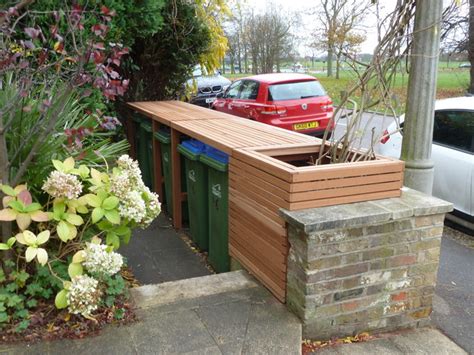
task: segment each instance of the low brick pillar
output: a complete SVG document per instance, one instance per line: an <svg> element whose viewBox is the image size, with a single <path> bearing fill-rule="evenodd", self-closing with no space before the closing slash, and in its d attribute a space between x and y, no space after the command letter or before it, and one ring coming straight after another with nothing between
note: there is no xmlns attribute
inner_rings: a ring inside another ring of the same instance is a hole
<svg viewBox="0 0 474 355"><path fill-rule="evenodd" d="M287 305L303 321L303 333L306 338L325 339L335 336L346 336L365 331L384 331L428 325L432 306L432 299L436 282L444 217L452 208L451 204L404 187L401 198L397 198L295 211L281 211L287 223L290 248L288 259L287 286Z"/></svg>

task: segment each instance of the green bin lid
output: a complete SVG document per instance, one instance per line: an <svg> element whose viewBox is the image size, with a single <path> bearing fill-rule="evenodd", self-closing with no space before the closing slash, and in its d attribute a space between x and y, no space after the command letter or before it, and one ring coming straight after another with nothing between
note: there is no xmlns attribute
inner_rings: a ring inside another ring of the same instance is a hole
<svg viewBox="0 0 474 355"><path fill-rule="evenodd" d="M134 122L139 124L141 123L143 119L139 116L136 113L132 118Z"/></svg>
<svg viewBox="0 0 474 355"><path fill-rule="evenodd" d="M184 145L180 144L179 144L177 148L177 151L183 155L185 157L190 160L194 161L198 161L199 159L200 154L197 154L195 153L191 150L185 147Z"/></svg>
<svg viewBox="0 0 474 355"><path fill-rule="evenodd" d="M207 155L200 155L199 159L201 162L214 169L221 172L227 172L228 166L228 164L227 163L223 163L217 160L212 158Z"/></svg>
<svg viewBox="0 0 474 355"><path fill-rule="evenodd" d="M142 128L148 132L152 133L152 127L151 123L146 120L143 120L141 123L141 128Z"/></svg>
<svg viewBox="0 0 474 355"><path fill-rule="evenodd" d="M170 144L171 140L170 134L167 132L163 131L159 131L154 133L154 137L159 141L164 144Z"/></svg>

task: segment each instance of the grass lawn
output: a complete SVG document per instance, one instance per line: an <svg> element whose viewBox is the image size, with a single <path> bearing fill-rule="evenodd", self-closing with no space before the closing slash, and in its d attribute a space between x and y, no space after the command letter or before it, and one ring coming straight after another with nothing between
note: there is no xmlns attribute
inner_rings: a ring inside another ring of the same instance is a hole
<svg viewBox="0 0 474 355"><path fill-rule="evenodd" d="M469 68L459 68L459 62L450 62L449 64L445 62L440 62L437 81L437 99L440 99L464 95L469 84ZM343 70L340 74L340 78L336 79L333 77L327 77L324 72L311 74L319 79L330 96L331 96L337 105L342 91L346 91L350 89L355 82L355 74L349 70ZM401 105L400 110L403 110L405 104L408 81L408 74L405 72L398 75L393 89L399 100ZM222 74L232 80L236 80L240 78L252 75L252 74L227 74ZM322 69L320 61L316 67ZM310 62L308 66L311 69Z"/></svg>

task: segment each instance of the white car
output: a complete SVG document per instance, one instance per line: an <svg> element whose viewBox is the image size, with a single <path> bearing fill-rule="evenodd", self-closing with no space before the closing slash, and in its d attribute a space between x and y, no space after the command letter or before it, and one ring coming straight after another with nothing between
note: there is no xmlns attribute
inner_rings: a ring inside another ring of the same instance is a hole
<svg viewBox="0 0 474 355"><path fill-rule="evenodd" d="M433 195L440 198L453 203L455 210L448 218L470 230L474 230L474 97L460 97L436 101L432 152L432 157L435 166L434 173ZM397 125L394 121L386 130L386 138L382 140L378 150L380 154L397 158L401 157L402 133L397 132ZM403 128L404 114L400 119L400 127Z"/></svg>

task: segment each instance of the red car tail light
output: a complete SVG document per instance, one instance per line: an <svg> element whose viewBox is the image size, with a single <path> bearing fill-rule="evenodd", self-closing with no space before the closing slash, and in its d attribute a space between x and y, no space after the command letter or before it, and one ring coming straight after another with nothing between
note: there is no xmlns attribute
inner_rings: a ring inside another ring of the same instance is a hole
<svg viewBox="0 0 474 355"><path fill-rule="evenodd" d="M268 105L263 107L260 113L266 115L279 115L286 114L287 111L285 106L272 105Z"/></svg>
<svg viewBox="0 0 474 355"><path fill-rule="evenodd" d="M383 132L383 135L380 141L383 144L387 143L389 141L390 137L390 135L387 129Z"/></svg>
<svg viewBox="0 0 474 355"><path fill-rule="evenodd" d="M333 109L333 105L332 107L333 102L331 101L329 101L325 103L320 106L321 110L325 112L332 111Z"/></svg>

